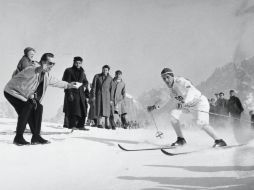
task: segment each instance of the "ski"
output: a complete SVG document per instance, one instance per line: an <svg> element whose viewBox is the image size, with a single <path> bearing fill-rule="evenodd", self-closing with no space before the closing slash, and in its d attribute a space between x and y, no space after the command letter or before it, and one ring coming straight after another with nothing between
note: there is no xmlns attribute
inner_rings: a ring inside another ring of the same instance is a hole
<svg viewBox="0 0 254 190"><path fill-rule="evenodd" d="M121 150L128 151L147 151L154 150L169 149L173 149L177 147L166 146L164 147L158 147L144 148L130 149L124 148L122 145L118 144L118 146Z"/></svg>
<svg viewBox="0 0 254 190"><path fill-rule="evenodd" d="M182 152L174 153L167 151L163 148L162 150L161 148L162 153L168 156L171 156L184 155L193 153L200 152L207 150L216 150L227 149L239 147L246 145L247 144L242 144L238 145L234 145L219 147L211 147L199 150L188 151Z"/></svg>

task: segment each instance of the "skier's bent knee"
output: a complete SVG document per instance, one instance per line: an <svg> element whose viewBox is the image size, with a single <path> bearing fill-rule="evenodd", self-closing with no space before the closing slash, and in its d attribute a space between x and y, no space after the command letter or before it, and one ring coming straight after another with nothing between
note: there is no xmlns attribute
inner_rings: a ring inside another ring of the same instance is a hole
<svg viewBox="0 0 254 190"><path fill-rule="evenodd" d="M197 126L201 129L204 129L208 124L203 121L199 120L196 122Z"/></svg>

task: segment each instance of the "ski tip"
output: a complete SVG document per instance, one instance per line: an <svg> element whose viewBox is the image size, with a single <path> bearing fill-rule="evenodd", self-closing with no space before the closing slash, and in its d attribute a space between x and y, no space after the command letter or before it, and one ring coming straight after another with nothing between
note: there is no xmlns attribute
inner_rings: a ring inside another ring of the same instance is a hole
<svg viewBox="0 0 254 190"><path fill-rule="evenodd" d="M118 147L123 150L125 151L129 151L128 150L124 148L119 144L118 143Z"/></svg>
<svg viewBox="0 0 254 190"><path fill-rule="evenodd" d="M170 156L174 156L175 154L165 151L167 150L161 149L160 149L162 153L164 153L166 155Z"/></svg>

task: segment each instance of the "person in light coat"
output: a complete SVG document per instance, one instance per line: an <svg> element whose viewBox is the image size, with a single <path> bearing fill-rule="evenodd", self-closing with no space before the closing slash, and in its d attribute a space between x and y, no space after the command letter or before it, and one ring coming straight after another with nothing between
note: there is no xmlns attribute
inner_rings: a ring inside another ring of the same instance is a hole
<svg viewBox="0 0 254 190"><path fill-rule="evenodd" d="M90 94L91 98L94 103L95 107L94 106L95 116L97 119L98 128L102 128L102 119L104 116L105 120L105 128L107 129L111 128L109 126L109 120L111 109L110 103L111 99L111 86L112 78L109 73L110 68L107 64L102 67L102 71L100 74L96 74L94 77L92 87Z"/></svg>
<svg viewBox="0 0 254 190"><path fill-rule="evenodd" d="M126 115L127 114L126 107L125 99L126 95L126 90L124 81L122 79L122 71L118 70L115 72L115 76L113 79L111 87L111 97L112 103L111 101L112 110L112 114L110 118L112 129L115 129L115 125L114 116L116 113L121 119L122 126L125 128L127 128L127 124Z"/></svg>
<svg viewBox="0 0 254 190"><path fill-rule="evenodd" d="M63 81L61 81L50 75L50 71L54 65L54 55L51 53L46 53L42 55L40 62L40 66L29 66L14 76L6 85L4 89L4 95L9 102L14 108L18 115L18 119L17 123L16 134L13 143L17 145L26 145L30 144L30 143L25 140L23 136L25 128L28 122L32 133L31 144L44 144L48 143L50 142L42 138L40 134L41 128L42 116L43 110L43 106L41 102L44 96L48 86L49 86L67 89L68 88L78 88L79 84L70 83Z"/></svg>

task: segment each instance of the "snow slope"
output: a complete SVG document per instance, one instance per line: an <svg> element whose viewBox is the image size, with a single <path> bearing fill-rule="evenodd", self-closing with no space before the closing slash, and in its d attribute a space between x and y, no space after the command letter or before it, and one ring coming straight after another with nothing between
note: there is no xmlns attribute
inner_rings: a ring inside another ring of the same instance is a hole
<svg viewBox="0 0 254 190"><path fill-rule="evenodd" d="M41 190L67 190L71 189L78 190L82 190L86 189L93 190L160 190L178 189L180 190L213 189L233 189L250 190L254 189L254 144L251 140L253 131L248 131L248 137L250 141L244 138L248 145L243 147L225 150L213 150L209 149L196 153L186 155L171 157L164 155L159 151L133 152L124 152L117 147L118 143L130 148L147 147L168 144L175 140L175 135L171 129L163 130L164 134L164 139L159 139L155 138L155 131L146 129L135 129L129 130L117 129L116 131L94 128L90 128L90 131L75 131L70 135L68 130L62 128L56 124L48 123L43 123L42 132L43 137L50 140L53 143L46 145L35 145L19 147L12 144L16 120L6 119L2 118L0 121L0 166L1 170L0 175L0 189L7 190L21 189L28 190L32 189ZM194 128L187 128L184 130L188 146L182 149L188 150L201 149L212 146L213 142L204 132ZM229 129L224 129L220 131L222 137L230 144L237 144L237 139L234 132ZM25 138L30 141L31 135L26 133Z"/></svg>

